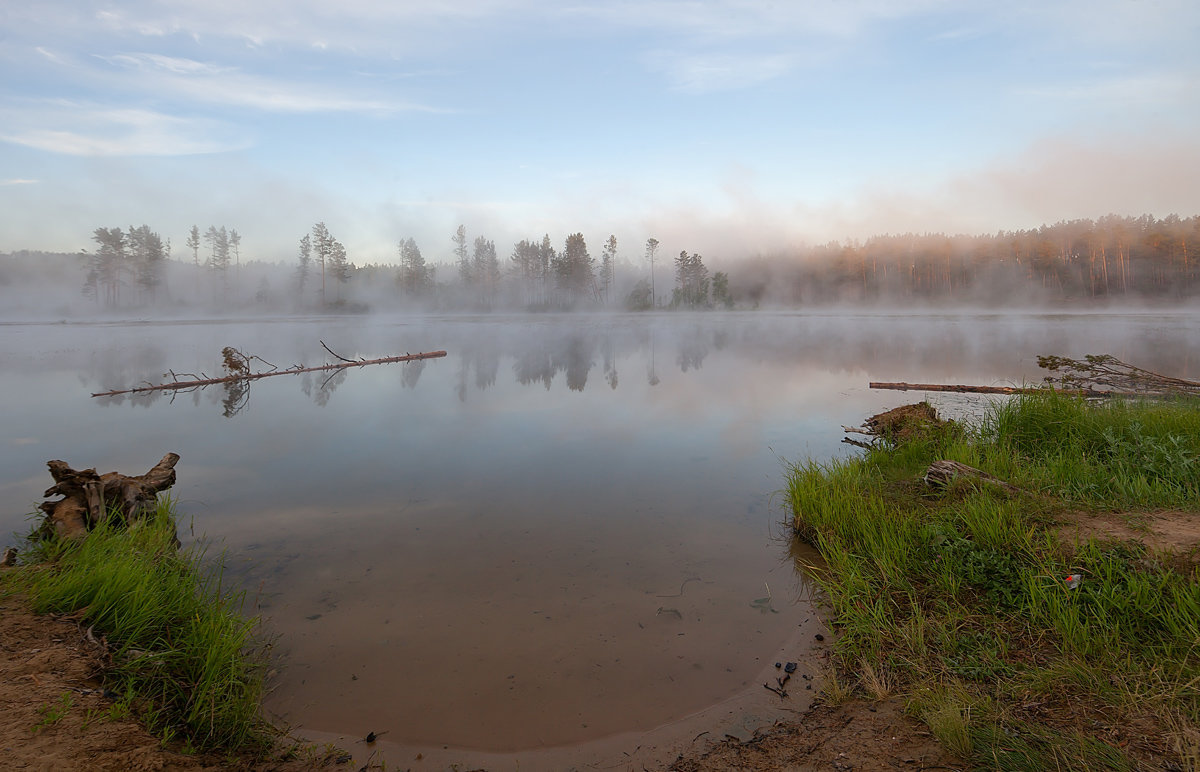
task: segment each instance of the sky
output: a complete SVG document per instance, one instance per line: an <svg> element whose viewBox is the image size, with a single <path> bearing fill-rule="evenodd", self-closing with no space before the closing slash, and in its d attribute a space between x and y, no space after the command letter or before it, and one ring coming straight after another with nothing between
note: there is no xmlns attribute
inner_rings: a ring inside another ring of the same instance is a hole
<svg viewBox="0 0 1200 772"><path fill-rule="evenodd" d="M661 241L661 253L698 252L710 262L896 232L991 233L1108 214L1200 215L1200 3L1190 0L533 0L42 0L0 3L0 250L91 251L94 228L150 224L182 255L189 227L226 226L240 231L243 259L291 261L311 224L323 220L356 264L396 262L398 241L412 236L430 262L450 261L454 228L494 240L503 257L519 239L583 233L594 256L611 233L623 259L637 261L651 236Z"/></svg>

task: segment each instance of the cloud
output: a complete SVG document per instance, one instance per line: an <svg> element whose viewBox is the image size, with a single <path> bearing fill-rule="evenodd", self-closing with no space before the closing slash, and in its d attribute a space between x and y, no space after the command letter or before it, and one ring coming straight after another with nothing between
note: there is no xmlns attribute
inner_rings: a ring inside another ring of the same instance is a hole
<svg viewBox="0 0 1200 772"><path fill-rule="evenodd" d="M703 93L747 87L779 77L794 69L798 58L790 54L742 54L726 53L703 55L657 53L649 56L651 67L664 72L674 88L689 93Z"/></svg>
<svg viewBox="0 0 1200 772"><path fill-rule="evenodd" d="M41 180L31 179L11 178L13 179L4 179L0 180L0 186L27 185L38 184Z"/></svg>
<svg viewBox="0 0 1200 772"><path fill-rule="evenodd" d="M179 75L214 75L230 72L233 68L219 66L186 58L147 53L136 53L134 54L117 54L109 56L96 55L97 57L112 64L138 68L153 68Z"/></svg>
<svg viewBox="0 0 1200 772"><path fill-rule="evenodd" d="M165 56L151 53L123 53L99 58L121 71L119 80L110 85L185 101L201 101L206 103L275 112L397 112L402 111L443 112L436 108L404 101L348 94L345 85L337 88L244 73L235 67L217 65L185 58Z"/></svg>
<svg viewBox="0 0 1200 772"><path fill-rule="evenodd" d="M26 109L5 111L3 123L8 130L0 132L0 140L53 153L78 156L163 156L219 153L248 147L249 140L224 124L208 119L181 118L146 109L116 109L59 101L38 104Z"/></svg>
<svg viewBox="0 0 1200 772"><path fill-rule="evenodd" d="M878 22L927 13L950 5L944 0L860 0L856 2L777 2L773 0L628 0L624 2L576 3L561 13L591 19L615 26L641 28L670 33L706 42L739 40L748 38L819 37L853 38Z"/></svg>
<svg viewBox="0 0 1200 772"><path fill-rule="evenodd" d="M529 0L459 0L435 3L392 2L388 0L343 0L335 5L321 0L264 0L258 3L241 0L179 0L169 3L133 1L73 20L84 25L100 24L108 34L125 37L138 36L151 39L177 35L208 43L237 40L250 46L350 52L365 56L416 48L424 50L446 46L450 38L430 33L448 26L527 17L522 10L539 5Z"/></svg>
<svg viewBox="0 0 1200 772"><path fill-rule="evenodd" d="M1196 93L1200 86L1196 79L1181 74L1131 76L1103 79L1092 79L1083 81L1017 89L1017 94L1053 102L1068 101L1084 103L1091 107L1098 104L1113 106L1133 103L1151 105L1157 104L1170 105L1186 104L1189 96Z"/></svg>

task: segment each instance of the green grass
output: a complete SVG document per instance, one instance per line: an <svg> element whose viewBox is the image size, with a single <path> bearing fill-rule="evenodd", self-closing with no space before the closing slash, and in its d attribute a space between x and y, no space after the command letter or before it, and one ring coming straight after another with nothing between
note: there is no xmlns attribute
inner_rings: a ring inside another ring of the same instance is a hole
<svg viewBox="0 0 1200 772"><path fill-rule="evenodd" d="M35 732L58 723L63 718L69 713L74 703L73 697L70 692L63 692L56 703L43 705L39 710L42 718L38 724L34 727Z"/></svg>
<svg viewBox="0 0 1200 772"><path fill-rule="evenodd" d="M1200 411L1195 400L1179 400L1151 404L1114 400L1099 407L1078 399L1043 395L997 405L979 429L979 440L992 460L1012 459L1012 468L1022 470L1025 482L1072 501L1099 503L1123 507L1200 507Z"/></svg>
<svg viewBox="0 0 1200 772"><path fill-rule="evenodd" d="M1128 768L1149 757L1167 758L1185 770L1196 757L1200 710L1200 575L1151 553L1141 543L1089 542L1076 546L1056 536L1056 520L1086 512L1200 510L1200 402L1090 404L1046 392L999 403L975 427L933 427L910 442L869 451L863 458L792 466L787 493L796 534L820 549L824 565L810 568L823 590L839 634L835 650L844 673L857 677L862 693L877 692L877 673L889 673L895 690L946 745L985 769ZM1019 492L985 481L959 478L943 490L920 482L924 469L935 459L959 460L1014 484ZM1125 726L1136 726L1146 737L1123 750L1112 742ZM1073 590L1063 580L1069 574L1082 574L1083 581Z"/></svg>
<svg viewBox="0 0 1200 772"><path fill-rule="evenodd" d="M161 500L156 514L127 528L104 524L77 542L48 539L31 541L22 558L23 568L3 574L6 589L23 593L36 613L80 613L83 622L107 639L114 665L105 674L106 686L120 695L121 712L130 707L164 740L179 738L193 748L246 752L267 749L274 735L259 715L264 678L254 634L256 622L240 615L241 597L223 592L219 575L204 563L202 549L177 550L175 521L168 501Z"/></svg>

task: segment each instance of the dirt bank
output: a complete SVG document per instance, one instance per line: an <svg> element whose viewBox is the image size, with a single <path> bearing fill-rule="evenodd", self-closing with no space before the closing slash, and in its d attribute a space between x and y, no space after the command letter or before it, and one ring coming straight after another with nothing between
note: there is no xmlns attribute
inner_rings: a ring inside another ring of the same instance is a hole
<svg viewBox="0 0 1200 772"><path fill-rule="evenodd" d="M105 693L99 675L101 650L89 641L74 618L32 615L15 597L0 597L0 683L5 684L0 696L0 757L6 770L110 770L120 772L158 770L216 770L239 769L274 770L281 772L336 768L337 755L324 756L314 750L308 758L258 761L186 754L179 744L166 747L117 704L112 693Z"/></svg>

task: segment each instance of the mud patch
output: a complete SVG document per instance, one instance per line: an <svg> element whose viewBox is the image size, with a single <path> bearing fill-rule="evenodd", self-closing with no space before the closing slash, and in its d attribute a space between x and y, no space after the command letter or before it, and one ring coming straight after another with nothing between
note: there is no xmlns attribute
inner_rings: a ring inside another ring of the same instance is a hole
<svg viewBox="0 0 1200 772"><path fill-rule="evenodd" d="M941 748L923 724L904 714L899 700L878 702L850 701L834 707L818 705L791 721L761 731L748 741L725 740L701 755L679 758L668 768L673 772L705 772L736 769L771 771L837 770L954 769L962 768L962 763Z"/></svg>
<svg viewBox="0 0 1200 772"><path fill-rule="evenodd" d="M1166 558L1167 562L1186 573L1200 565L1200 513L1168 510L1156 512L1110 512L1106 513L1072 512L1062 516L1059 525L1059 537L1064 546L1073 547L1090 539L1106 542L1138 542L1144 544L1149 550Z"/></svg>

